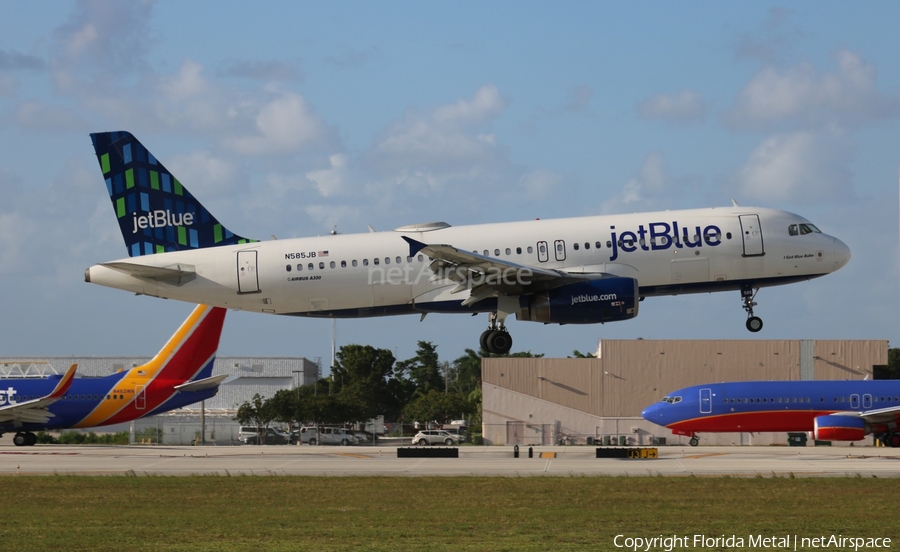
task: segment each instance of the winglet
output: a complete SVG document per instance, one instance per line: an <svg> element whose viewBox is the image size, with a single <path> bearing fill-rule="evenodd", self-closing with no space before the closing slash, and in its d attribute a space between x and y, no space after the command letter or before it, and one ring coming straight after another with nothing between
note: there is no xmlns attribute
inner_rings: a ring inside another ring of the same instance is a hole
<svg viewBox="0 0 900 552"><path fill-rule="evenodd" d="M410 251L409 256L412 257L416 256L419 252L427 246L427 245L411 238L404 236L401 237L408 243L410 247Z"/></svg>
<svg viewBox="0 0 900 552"><path fill-rule="evenodd" d="M70 367L62 377L57 385L53 390L46 398L53 399L58 399L65 395L71 386L73 382L77 367L77 364L72 364Z"/></svg>
<svg viewBox="0 0 900 552"><path fill-rule="evenodd" d="M740 206L737 201L733 198L731 198L732 204L733 202L733 207L740 207Z"/></svg>

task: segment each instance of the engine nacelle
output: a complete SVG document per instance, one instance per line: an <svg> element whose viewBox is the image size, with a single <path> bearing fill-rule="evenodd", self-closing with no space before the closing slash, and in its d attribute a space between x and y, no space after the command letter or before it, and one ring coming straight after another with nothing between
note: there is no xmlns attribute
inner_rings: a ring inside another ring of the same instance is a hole
<svg viewBox="0 0 900 552"><path fill-rule="evenodd" d="M638 283L636 279L624 277L608 277L571 284L546 291L520 297L520 307L516 317L519 320L564 324L589 324L631 319L638 315Z"/></svg>
<svg viewBox="0 0 900 552"><path fill-rule="evenodd" d="M855 416L837 415L825 415L816 417L814 421L814 435L816 440L839 441L855 441L863 439L868 432L869 434L869 429L864 419Z"/></svg>

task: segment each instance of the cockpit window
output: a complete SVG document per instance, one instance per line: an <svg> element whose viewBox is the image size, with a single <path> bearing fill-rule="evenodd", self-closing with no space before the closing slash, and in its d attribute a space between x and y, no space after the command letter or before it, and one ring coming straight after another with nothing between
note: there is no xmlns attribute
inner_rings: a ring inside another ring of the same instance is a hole
<svg viewBox="0 0 900 552"><path fill-rule="evenodd" d="M665 396L661 401L661 402L665 402L671 404L675 404L681 402L682 398L681 396Z"/></svg>
<svg viewBox="0 0 900 552"><path fill-rule="evenodd" d="M810 223L803 223L801 224L793 224L789 226L789 233L791 236L804 235L812 233L821 233L821 231L814 225Z"/></svg>
<svg viewBox="0 0 900 552"><path fill-rule="evenodd" d="M814 225L810 223L800 224L800 233L803 235L811 233L821 233L821 231Z"/></svg>

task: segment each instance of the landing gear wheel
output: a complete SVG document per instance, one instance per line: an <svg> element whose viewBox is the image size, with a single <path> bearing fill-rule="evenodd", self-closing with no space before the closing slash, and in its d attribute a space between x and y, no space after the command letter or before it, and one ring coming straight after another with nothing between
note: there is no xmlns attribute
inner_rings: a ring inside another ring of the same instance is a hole
<svg viewBox="0 0 900 552"><path fill-rule="evenodd" d="M17 432L13 438L13 443L17 446L29 446L28 434L24 432Z"/></svg>
<svg viewBox="0 0 900 552"><path fill-rule="evenodd" d="M757 306L758 303L754 301L755 297L759 290L758 286L755 290L752 286L746 285L741 287L741 295L743 304L743 308L747 313L748 318L746 322L746 326L749 331L754 333L758 332L762 329L763 325L762 319L754 315L753 307Z"/></svg>
<svg viewBox="0 0 900 552"><path fill-rule="evenodd" d="M895 432L886 436L884 441L886 445L895 448L900 447L900 432Z"/></svg>
<svg viewBox="0 0 900 552"><path fill-rule="evenodd" d="M759 317L755 316L750 316L746 322L746 326L749 331L754 333L758 332L762 329L763 325L763 321Z"/></svg>
<svg viewBox="0 0 900 552"><path fill-rule="evenodd" d="M501 330L492 330L487 337L487 350L492 353L503 355L508 354L512 346L512 339L509 333Z"/></svg>
<svg viewBox="0 0 900 552"><path fill-rule="evenodd" d="M26 446L33 446L36 444L37 440L37 435L29 431L26 435Z"/></svg>
<svg viewBox="0 0 900 552"><path fill-rule="evenodd" d="M694 447L698 446L699 442L699 439L696 437L692 437L689 442L690 446Z"/></svg>
<svg viewBox="0 0 900 552"><path fill-rule="evenodd" d="M488 344L488 339L492 331L495 331L490 329L483 332L480 337L479 342L481 350L485 351L489 351Z"/></svg>

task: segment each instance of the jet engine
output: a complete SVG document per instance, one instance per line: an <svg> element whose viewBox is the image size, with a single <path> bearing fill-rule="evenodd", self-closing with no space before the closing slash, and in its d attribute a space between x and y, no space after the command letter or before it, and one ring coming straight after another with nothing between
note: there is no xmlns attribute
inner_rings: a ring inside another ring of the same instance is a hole
<svg viewBox="0 0 900 552"><path fill-rule="evenodd" d="M586 324L616 321L634 318L638 313L638 283L636 279L625 277L606 277L575 283L533 294L520 297L520 305L517 315L517 320L564 324Z"/></svg>
<svg viewBox="0 0 900 552"><path fill-rule="evenodd" d="M855 416L837 415L825 415L816 417L814 421L814 434L816 440L843 441L854 441L863 439L870 429L864 419Z"/></svg>

